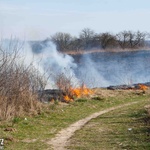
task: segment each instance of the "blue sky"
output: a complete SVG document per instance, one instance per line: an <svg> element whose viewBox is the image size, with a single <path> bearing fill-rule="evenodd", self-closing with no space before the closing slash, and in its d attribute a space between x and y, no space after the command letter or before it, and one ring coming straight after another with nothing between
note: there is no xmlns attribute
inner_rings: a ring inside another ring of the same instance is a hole
<svg viewBox="0 0 150 150"><path fill-rule="evenodd" d="M80 32L83 28L89 28L93 29L96 33L105 32L109 32L116 33L123 30L131 30L135 31L137 30L150 32L150 0L0 0L0 34L1 38L9 38L13 36L25 39L35 40L44 39L52 35L57 32L66 32L76 36L78 36Z"/></svg>

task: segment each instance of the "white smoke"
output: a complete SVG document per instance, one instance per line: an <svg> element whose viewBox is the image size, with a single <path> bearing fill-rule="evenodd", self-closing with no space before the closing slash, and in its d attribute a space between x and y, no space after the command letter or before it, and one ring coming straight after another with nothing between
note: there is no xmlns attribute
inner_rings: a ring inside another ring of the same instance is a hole
<svg viewBox="0 0 150 150"><path fill-rule="evenodd" d="M46 48L44 48L40 54L36 54L36 56L41 58L41 66L45 69L43 70L47 70L47 72L50 76L50 81L53 82L53 88L56 88L56 84L54 82L54 78L59 75L62 74L66 77L72 82L72 86L75 86L79 84L79 80L76 77L74 71L75 70L77 66L72 57L66 54L63 54L57 51L55 45L54 45L50 42L48 42ZM46 87L49 88L49 86Z"/></svg>
<svg viewBox="0 0 150 150"><path fill-rule="evenodd" d="M43 48L40 53L34 53L29 42L22 41L15 39L11 40L4 40L0 42L0 46L1 48L2 49L9 52L13 54L17 53L16 57L18 58L16 60L18 64L23 64L27 66L31 65L43 75L44 75L47 80L47 83L46 88L57 88L55 81L56 76L63 74L66 78L70 78L71 83L72 81L72 86L79 85L79 81L76 77L74 73L74 69L75 70L77 66L74 62L74 59L70 56L66 54L59 53L56 49L55 45L50 42L47 42L45 46Z"/></svg>
<svg viewBox="0 0 150 150"><path fill-rule="evenodd" d="M105 87L110 85L108 84L110 84L100 72L98 68L102 67L101 66L97 66L94 62L90 57L90 55L83 55L81 59L82 63L81 67L79 64L78 71L78 76L83 83L89 87L93 88L94 87Z"/></svg>
<svg viewBox="0 0 150 150"><path fill-rule="evenodd" d="M150 51L141 50L140 51L128 52L117 52L113 53L109 52L103 52L87 54L82 55L81 59L80 60L80 66L78 67L79 75L80 76L84 79L87 85L91 87L106 87L112 85L123 85L121 84L131 85L135 83L142 83L149 82L150 80ZM90 84L93 83L92 85Z"/></svg>
<svg viewBox="0 0 150 150"><path fill-rule="evenodd" d="M43 49L42 49L41 53L33 53L31 48L27 42L25 48L26 53L25 62L32 62L35 68L37 68L41 73L45 73L45 75L48 79L48 83L46 86L46 88L57 88L56 84L54 80L55 77L61 74L65 75L65 77L70 78L71 78L72 85L76 85L80 83L79 82L74 73L74 69L78 66L74 63L74 59L70 56L66 54L59 53L56 49L55 45L50 42L49 41Z"/></svg>
<svg viewBox="0 0 150 150"><path fill-rule="evenodd" d="M113 53L108 52L91 54L84 54L79 56L77 55L73 57L69 55L61 53L57 51L55 46L51 42L47 42L38 53L35 53L28 42L19 41L19 47L15 43L16 41L11 42L11 46L9 40L7 40L0 46L9 51L13 51L12 47L20 48L18 49L21 54L19 59L18 57L18 62L24 61L25 64L28 65L32 64L35 68L45 75L45 78L48 78L48 82L46 88L57 88L55 81L55 77L61 74L65 75L66 77L71 79L72 85L81 85L83 82L87 86L92 88L95 87L106 87L111 85L128 84L147 82L150 81L149 74L150 76L150 52L146 51L129 52ZM80 60L77 64L76 56Z"/></svg>

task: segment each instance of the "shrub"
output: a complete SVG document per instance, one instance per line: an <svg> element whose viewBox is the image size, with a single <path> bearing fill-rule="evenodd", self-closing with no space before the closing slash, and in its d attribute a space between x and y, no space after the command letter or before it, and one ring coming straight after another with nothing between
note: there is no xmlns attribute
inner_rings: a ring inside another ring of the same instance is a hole
<svg viewBox="0 0 150 150"><path fill-rule="evenodd" d="M38 100L38 90L44 89L45 82L43 76L36 70L32 64L28 65L27 66L23 60L18 60L19 56L19 50L15 44L15 47L13 47L13 51L9 50L11 51L5 50L0 46L0 119L12 119L10 118L26 115L38 113L41 109L41 105L39 101Z"/></svg>

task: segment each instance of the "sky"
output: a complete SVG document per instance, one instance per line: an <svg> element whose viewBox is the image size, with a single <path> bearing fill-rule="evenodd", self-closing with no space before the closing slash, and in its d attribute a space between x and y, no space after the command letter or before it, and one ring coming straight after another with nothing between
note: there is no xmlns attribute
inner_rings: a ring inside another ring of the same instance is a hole
<svg viewBox="0 0 150 150"><path fill-rule="evenodd" d="M74 36L78 36L82 29L89 28L93 30L97 33L107 32L116 33L124 30L128 30L137 31L137 30L150 32L150 0L0 0L0 38L10 38L11 36L27 40L43 40L53 35L57 32L62 32L69 33Z"/></svg>

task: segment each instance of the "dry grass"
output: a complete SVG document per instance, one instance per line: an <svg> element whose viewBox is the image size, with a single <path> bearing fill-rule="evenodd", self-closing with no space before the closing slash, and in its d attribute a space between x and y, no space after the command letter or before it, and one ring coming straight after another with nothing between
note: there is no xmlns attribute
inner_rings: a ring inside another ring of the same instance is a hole
<svg viewBox="0 0 150 150"><path fill-rule="evenodd" d="M150 118L150 105L146 105L145 108L148 113L148 114Z"/></svg>
<svg viewBox="0 0 150 150"><path fill-rule="evenodd" d="M95 93L95 95L105 99L112 97L110 98L118 98L116 99L121 98L119 99L126 97L130 97L128 98L132 97L132 98L139 95L143 95L143 91L141 90L131 90L133 89L129 90L120 90L122 89L118 90L112 90L101 88L95 88L94 90L93 88L93 93ZM150 94L150 90L147 90L145 94Z"/></svg>
<svg viewBox="0 0 150 150"><path fill-rule="evenodd" d="M141 50L141 48L139 49L121 49L115 48L117 49L104 49L106 50L102 49L98 49L84 50L73 51L75 50L67 51L63 52L70 55L87 54L92 53L109 52L126 52L137 51ZM145 47L143 47L142 50L150 50L149 48Z"/></svg>
<svg viewBox="0 0 150 150"><path fill-rule="evenodd" d="M43 89L45 84L44 79L40 72L36 70L32 64L26 65L26 64L23 60L18 58L22 58L19 54L19 49L17 43L8 50L2 49L0 44L0 120L4 120L9 119L16 117L24 116L26 114L30 115L31 114L36 114L40 111L41 107L40 103L36 100L38 100L38 90L39 90Z"/></svg>
<svg viewBox="0 0 150 150"><path fill-rule="evenodd" d="M15 93L13 98L13 96L11 97L4 97L6 98L0 97L0 118L3 119L8 119L6 120L16 117L21 117L26 115L30 116L29 115L37 114L41 111L42 105L37 99L38 99L37 96L38 95L34 95L32 94L28 91L24 91L24 92L17 94L17 99Z"/></svg>

